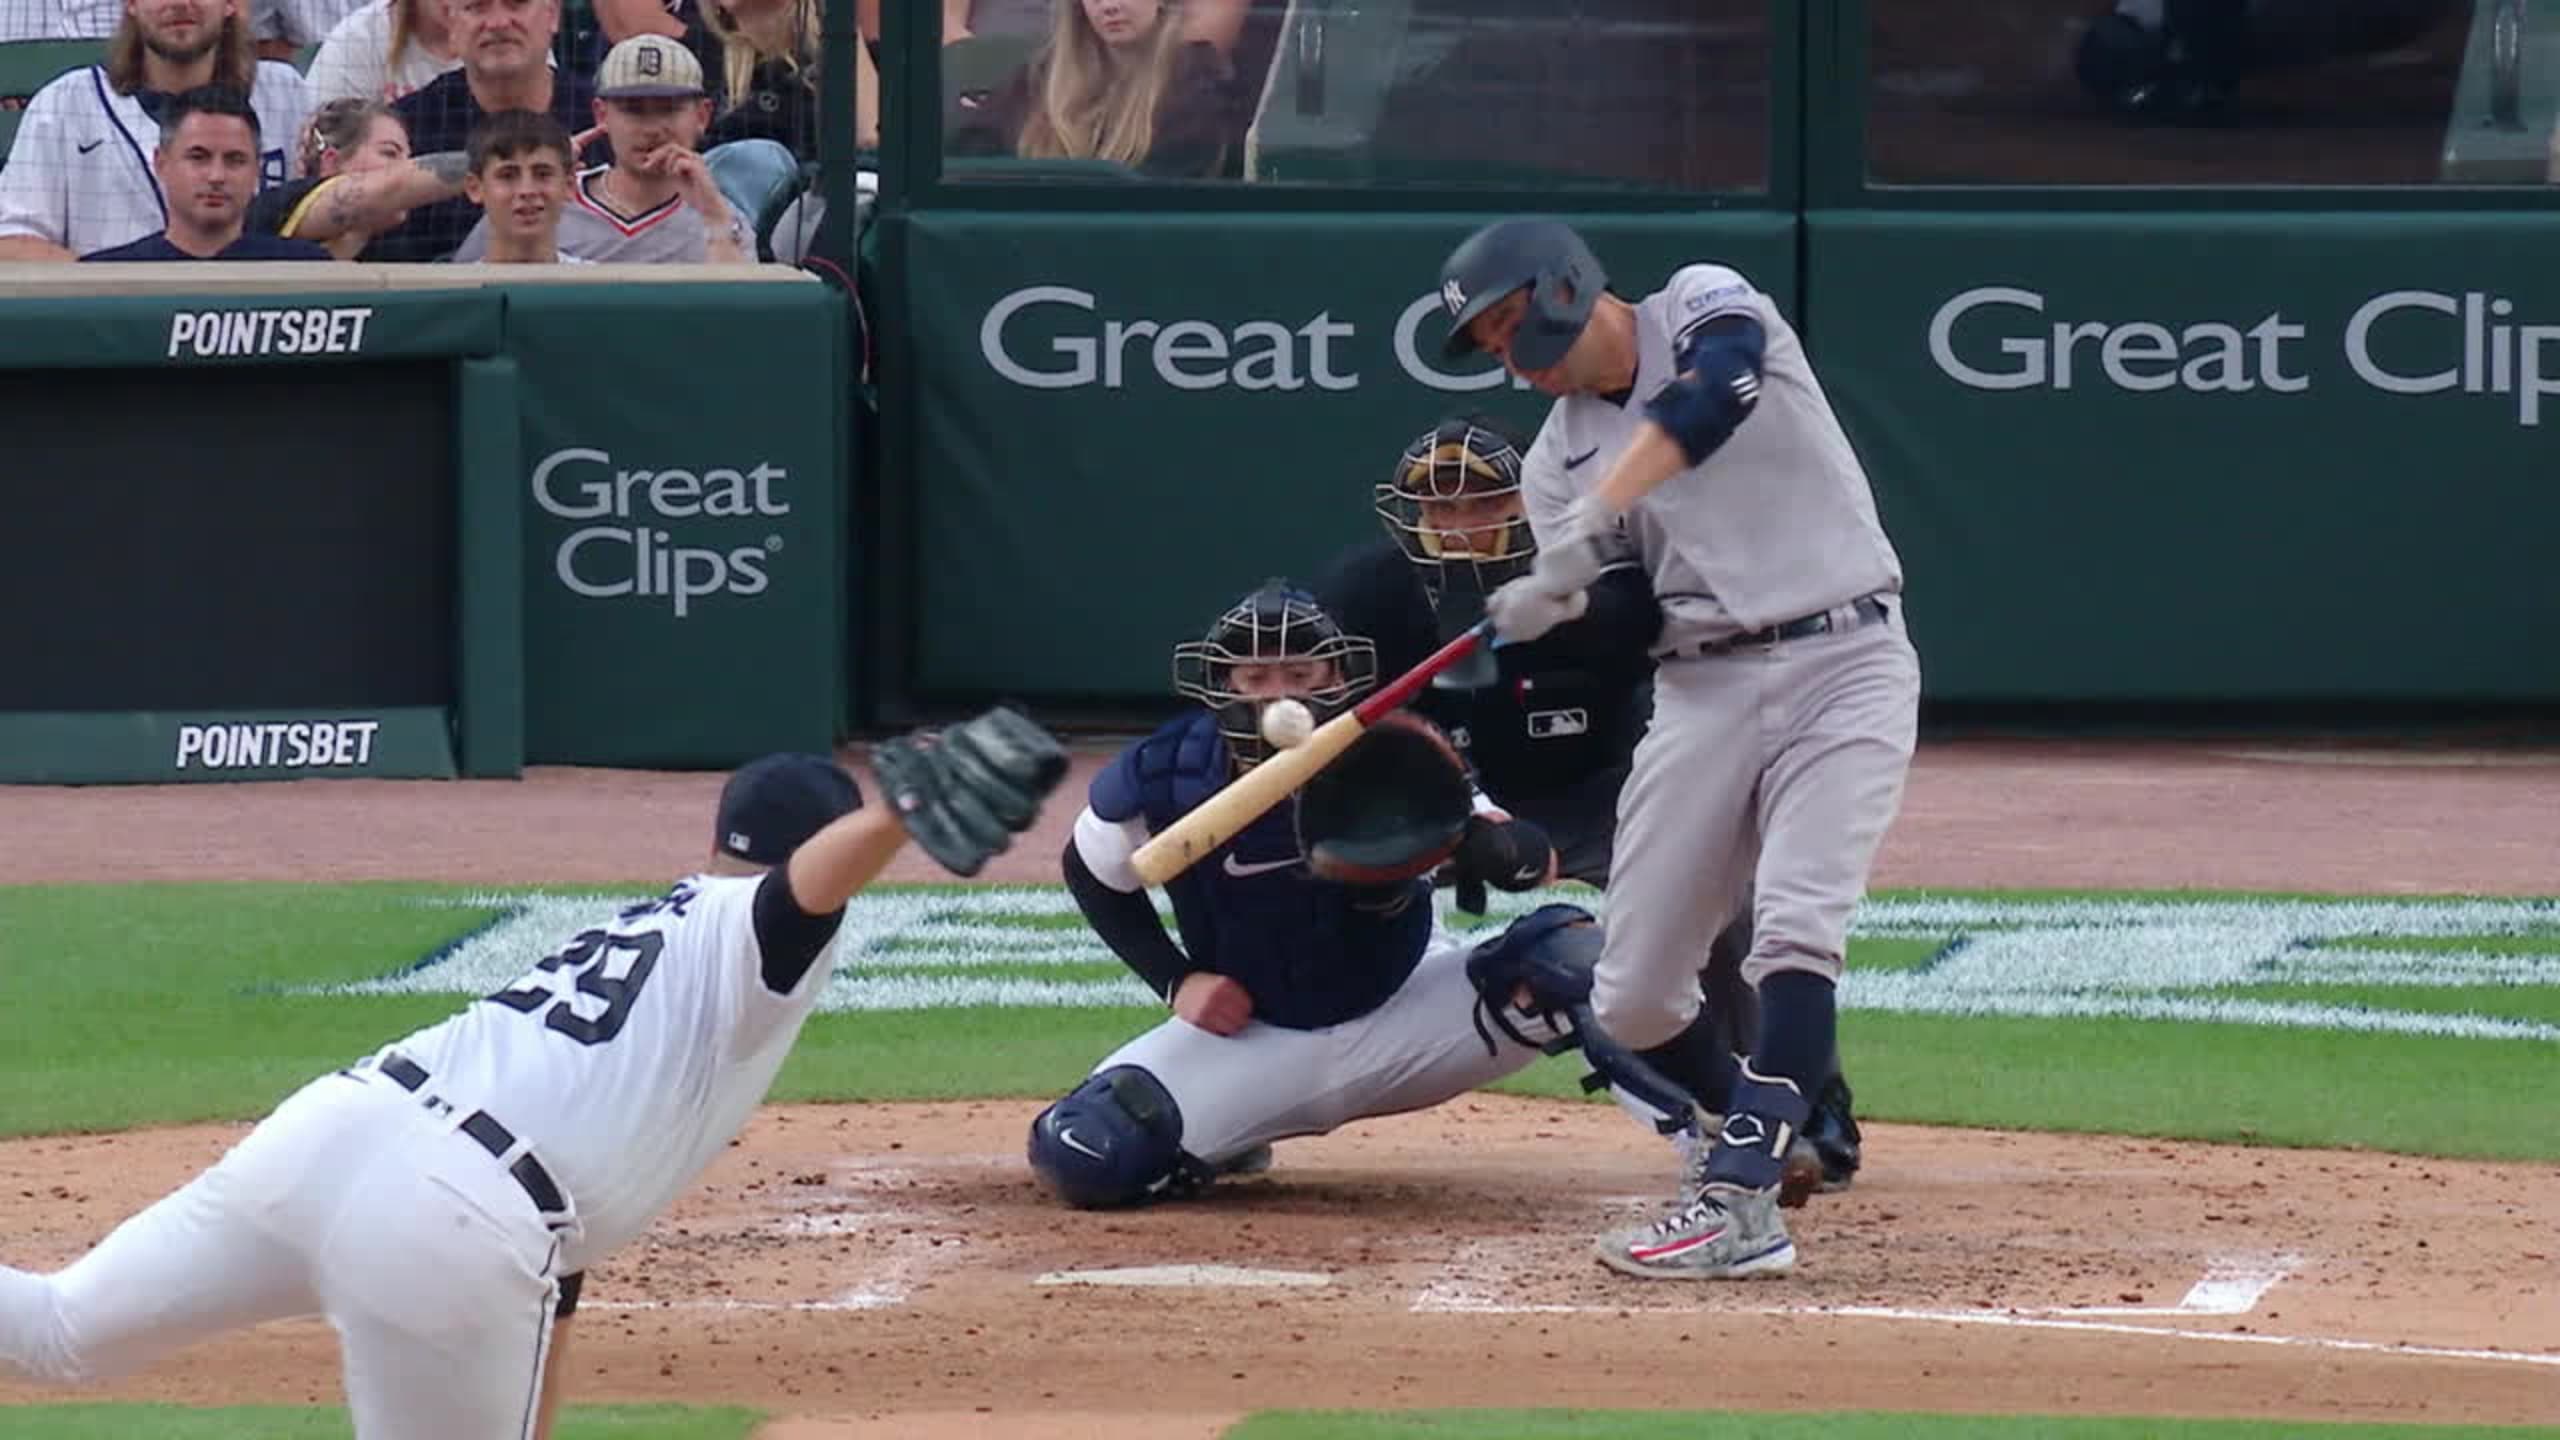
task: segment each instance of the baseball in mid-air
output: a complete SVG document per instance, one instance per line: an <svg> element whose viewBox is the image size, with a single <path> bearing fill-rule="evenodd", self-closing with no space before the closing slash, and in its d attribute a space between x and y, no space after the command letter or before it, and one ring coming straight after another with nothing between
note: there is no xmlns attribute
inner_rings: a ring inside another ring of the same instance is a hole
<svg viewBox="0 0 2560 1440"><path fill-rule="evenodd" d="M1267 703L1260 712L1260 728L1263 738L1276 749L1289 749L1301 744L1311 735L1314 728L1314 718L1308 706L1295 698L1284 698Z"/></svg>

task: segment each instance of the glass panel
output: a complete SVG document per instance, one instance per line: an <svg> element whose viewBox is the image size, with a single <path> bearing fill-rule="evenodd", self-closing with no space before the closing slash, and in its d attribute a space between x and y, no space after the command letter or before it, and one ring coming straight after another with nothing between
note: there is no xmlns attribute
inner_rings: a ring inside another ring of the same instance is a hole
<svg viewBox="0 0 2560 1440"><path fill-rule="evenodd" d="M2359 185L2539 182L2546 172L2556 67L2554 5L2501 0L1869 0L1868 154L1871 180L1884 184Z"/></svg>
<svg viewBox="0 0 2560 1440"><path fill-rule="evenodd" d="M1182 0L974 0L968 37L944 47L947 172L954 180L1174 178L1343 186L1458 185L1736 191L1766 188L1771 60L1767 0Z"/></svg>

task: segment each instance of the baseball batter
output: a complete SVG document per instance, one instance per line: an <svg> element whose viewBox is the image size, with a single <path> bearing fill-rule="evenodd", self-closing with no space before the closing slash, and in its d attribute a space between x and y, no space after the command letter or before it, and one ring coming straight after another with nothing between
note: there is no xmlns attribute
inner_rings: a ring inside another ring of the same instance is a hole
<svg viewBox="0 0 2560 1440"><path fill-rule="evenodd" d="M1350 706L1375 678L1370 642L1344 633L1305 592L1273 580L1222 615L1203 640L1176 647L1176 692L1199 703L1120 754L1095 779L1062 861L1067 885L1096 934L1173 1009L1173 1017L1119 1048L1033 1122L1028 1144L1030 1166L1068 1204L1122 1205L1191 1194L1218 1176L1267 1168L1273 1140L1328 1132L1354 1120L1433 1106L1526 1066L1558 1029L1478 1028L1472 971L1558 928L1558 917L1526 917L1484 947L1435 936L1428 879L1359 887L1316 878L1306 866L1290 799L1167 885L1179 940L1167 933L1130 858L1143 843L1270 753L1260 731L1263 707L1293 697L1325 719ZM1507 1004L1509 985L1488 981L1485 986Z"/></svg>
<svg viewBox="0 0 2560 1440"><path fill-rule="evenodd" d="M1897 812L1915 736L1920 671L1902 617L1900 563L1880 524L1868 482L1793 332L1769 297L1725 266L1692 264L1638 302L1609 293L1601 264L1573 229L1549 220L1511 220L1480 229L1451 253L1440 278L1452 355L1483 349L1556 400L1524 464L1529 517L1540 546L1532 568L1491 595L1487 610L1504 642L1529 643L1587 612L1590 587L1624 556L1638 559L1662 608L1653 717L1620 796L1607 932L1594 983L1593 1010L1604 1030L1629 1047L1659 1047L1690 1029L1697 1014L1696 937L1717 933L1750 895L1755 935L1743 972L1761 994L1761 1025L1713 1144L1698 1146L1670 1216L1601 1237L1599 1259L1630 1275L1721 1279L1784 1272L1797 1258L1776 1202L1782 1163L1835 1056L1836 998L1849 923L1882 836ZM1658 1067L1695 1090L1705 1079L1651 1049Z"/></svg>
<svg viewBox="0 0 2560 1440"><path fill-rule="evenodd" d="M1533 641L1496 647L1494 684L1426 689L1415 705L1445 728L1469 762L1488 814L1525 819L1551 843L1558 873L1604 890L1609 884L1618 799L1650 712L1654 647L1664 616L1631 556L1606 568L1589 589L1584 614ZM1345 628L1375 641L1382 673L1401 673L1483 616L1486 595L1529 570L1537 550L1522 494L1523 439L1497 418L1468 414L1448 417L1407 445L1373 493L1373 505L1390 538L1346 552L1318 594ZM1707 1110L1722 1114L1742 1054L1757 1034L1758 1000L1740 972L1752 938L1747 910L1716 934L1700 971L1704 1002L1695 1034L1674 1038L1672 1054L1645 1057L1677 1067L1699 1046L1694 1064L1710 1071L1696 1097ZM1781 1187L1782 1204L1799 1204L1816 1188L1845 1188L1862 1161L1850 1090L1835 1068L1825 1081Z"/></svg>
<svg viewBox="0 0 2560 1440"><path fill-rule="evenodd" d="M51 1275L0 1268L0 1363L43 1381L74 1382L120 1375L219 1331L300 1314L325 1314L342 1341L346 1395L359 1440L483 1440L531 1434L564 1288L648 1226L732 1140L767 1089L832 971L832 941L846 905L912 837L955 873L972 873L1028 824L1067 766L1057 742L1020 714L1000 709L944 732L935 742L889 741L873 759L892 806L863 811L853 778L819 756L771 756L736 771L720 796L709 866L654 899L603 917L509 987L298 1091L202 1176L120 1226L84 1258Z"/></svg>

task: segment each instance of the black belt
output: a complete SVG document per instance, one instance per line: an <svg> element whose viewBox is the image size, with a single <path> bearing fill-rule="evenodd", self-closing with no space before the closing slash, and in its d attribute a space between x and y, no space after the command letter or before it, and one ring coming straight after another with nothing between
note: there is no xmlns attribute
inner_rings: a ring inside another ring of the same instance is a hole
<svg viewBox="0 0 2560 1440"><path fill-rule="evenodd" d="M529 1149L508 1166L509 1173L545 1216L566 1216L570 1211L562 1191ZM475 1111L461 1122L458 1128L495 1158L501 1160L517 1147L517 1137L487 1112ZM429 1072L414 1062L396 1053L383 1056L374 1068L407 1091L419 1092L429 1079Z"/></svg>
<svg viewBox="0 0 2560 1440"><path fill-rule="evenodd" d="M1874 594L1860 597L1845 607L1851 611L1854 624L1836 625L1834 617L1840 607L1811 614L1748 633L1675 647L1658 653L1656 658L1664 660L1718 656L1753 648L1884 622L1890 613L1882 596Z"/></svg>

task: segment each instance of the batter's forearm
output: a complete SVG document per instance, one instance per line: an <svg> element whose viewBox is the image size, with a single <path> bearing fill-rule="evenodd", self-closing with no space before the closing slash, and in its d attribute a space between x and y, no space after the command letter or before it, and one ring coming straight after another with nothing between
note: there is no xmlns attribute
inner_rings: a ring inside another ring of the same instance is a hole
<svg viewBox="0 0 2560 1440"><path fill-rule="evenodd" d="M1659 423L1649 419L1641 424L1637 437L1592 493L1592 498L1612 516L1623 515L1668 480L1690 466L1681 444Z"/></svg>

